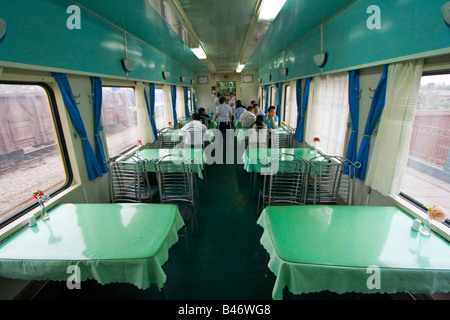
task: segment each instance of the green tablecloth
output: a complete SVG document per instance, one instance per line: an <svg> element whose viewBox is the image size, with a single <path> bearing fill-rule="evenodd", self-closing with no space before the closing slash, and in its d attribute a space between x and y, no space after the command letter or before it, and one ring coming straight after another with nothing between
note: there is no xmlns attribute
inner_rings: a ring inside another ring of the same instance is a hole
<svg viewBox="0 0 450 320"><path fill-rule="evenodd" d="M178 241L178 231L184 224L176 206L165 204L62 204L50 211L50 219L45 221L38 219L37 225L31 227L27 226L0 243L0 277L17 279L50 280L59 280L66 281L70 275L67 271L68 266L75 265L80 268L81 281L88 279L94 279L102 284L117 282L132 283L142 290L150 287L151 283L157 283L158 289L162 287L166 279L162 266L168 258L168 249Z"/></svg>
<svg viewBox="0 0 450 320"><path fill-rule="evenodd" d="M302 158L308 161L312 160L313 158L318 161L327 161L322 157L317 157L317 153L313 149L307 148L247 148L242 156L242 160L244 164L244 169L248 172L255 172L259 173L263 172L263 169L269 167L269 161L270 157L278 154L285 153L293 154ZM280 159L288 161L292 160L289 156Z"/></svg>
<svg viewBox="0 0 450 320"><path fill-rule="evenodd" d="M425 237L410 228L414 219L397 207L342 206L270 206L263 211L257 222L264 230L260 242L270 254L269 269L277 276L272 295L273 299L282 299L283 289L286 285L291 293L298 294L327 290L339 293L351 292L368 293L385 293L406 292L431 294L437 292L450 292L450 244L434 233L429 237ZM379 268L379 288L371 286L377 282L369 277L375 274L373 270L367 271L370 266Z"/></svg>
<svg viewBox="0 0 450 320"><path fill-rule="evenodd" d="M180 128L175 130L163 133L165 139L175 142L179 142L183 141L184 138L187 133L183 131L182 132ZM209 135L205 136L203 136L203 140L206 142L210 142L214 141L215 138L214 129L208 129Z"/></svg>
<svg viewBox="0 0 450 320"><path fill-rule="evenodd" d="M213 118L210 118L210 122L208 124L208 129L216 129L218 126L216 120L215 122ZM186 119L179 122L179 128L181 128L186 124L192 121L191 119Z"/></svg>
<svg viewBox="0 0 450 320"><path fill-rule="evenodd" d="M206 162L206 157L203 149L199 148L175 148L173 149L146 149L140 150L138 154L141 159L148 161L146 165L146 170L150 172L155 172L156 168L154 164L150 161L157 160L166 155L179 155L185 157L193 162L187 165L191 173L197 173L200 178L203 179L202 173L204 165ZM163 161L178 161L179 163L179 158L175 157L166 157Z"/></svg>
<svg viewBox="0 0 450 320"><path fill-rule="evenodd" d="M245 141L245 139L247 139L249 135L249 134L248 130L252 130L250 129L242 128L241 124L238 128L236 125L236 134L237 142ZM275 134L282 135L286 136L290 134L290 133L282 128L277 128L279 129L270 129L268 132L271 134Z"/></svg>

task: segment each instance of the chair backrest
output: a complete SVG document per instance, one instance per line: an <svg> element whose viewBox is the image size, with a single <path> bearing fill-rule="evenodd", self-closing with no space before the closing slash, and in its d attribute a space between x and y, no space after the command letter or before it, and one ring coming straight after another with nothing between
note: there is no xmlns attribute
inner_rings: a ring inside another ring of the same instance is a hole
<svg viewBox="0 0 450 320"><path fill-rule="evenodd" d="M348 166L349 172L353 172L357 165L340 156L334 156L324 155L311 159L310 164L310 168L309 181L306 202L314 204L344 204L348 205L352 204L353 200L354 181L353 177L347 174L343 174L344 168Z"/></svg>
<svg viewBox="0 0 450 320"><path fill-rule="evenodd" d="M119 161L117 160L111 161L110 183L111 191L111 197L114 202L142 202L151 199L151 189L145 165L146 161L144 161L135 157L130 157L123 161Z"/></svg>
<svg viewBox="0 0 450 320"><path fill-rule="evenodd" d="M209 128L210 120L209 118L205 117L202 116L201 119L202 124L203 124L208 128Z"/></svg>
<svg viewBox="0 0 450 320"><path fill-rule="evenodd" d="M193 179L189 167L190 160L184 157L177 155L166 155L155 161L155 166L157 175L160 198L162 203L182 201L192 203L194 206L194 196Z"/></svg>
<svg viewBox="0 0 450 320"><path fill-rule="evenodd" d="M159 147L162 148L173 148L177 145L178 141L178 139L176 133L176 129L175 129L171 127L167 127L163 128L158 131L158 135Z"/></svg>
<svg viewBox="0 0 450 320"><path fill-rule="evenodd" d="M270 174L268 185L265 188L265 196L267 205L270 205L278 203L287 204L301 204L305 203L304 191L307 180L309 167L307 161L302 158L292 154L286 153L281 153L270 157L270 169L265 173Z"/></svg>
<svg viewBox="0 0 450 320"><path fill-rule="evenodd" d="M251 148L267 148L269 144L269 140L268 133L269 135L269 130L265 128L261 129L251 128L252 129L247 129L248 141L248 147Z"/></svg>

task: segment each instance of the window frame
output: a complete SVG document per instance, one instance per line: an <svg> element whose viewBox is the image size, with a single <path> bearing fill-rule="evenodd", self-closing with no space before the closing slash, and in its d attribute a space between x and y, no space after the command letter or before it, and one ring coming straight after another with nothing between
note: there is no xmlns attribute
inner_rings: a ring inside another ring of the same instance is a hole
<svg viewBox="0 0 450 320"><path fill-rule="evenodd" d="M43 88L47 95L51 113L54 126L55 126L55 132L62 160L66 175L66 180L62 187L49 194L52 198L61 193L72 185L74 178L73 171L71 165L67 146L62 125L54 92L50 85L44 82L22 81L18 81L0 80L0 84L19 85L39 86ZM1 229L25 215L39 206L37 201L8 218L0 222L0 229Z"/></svg>

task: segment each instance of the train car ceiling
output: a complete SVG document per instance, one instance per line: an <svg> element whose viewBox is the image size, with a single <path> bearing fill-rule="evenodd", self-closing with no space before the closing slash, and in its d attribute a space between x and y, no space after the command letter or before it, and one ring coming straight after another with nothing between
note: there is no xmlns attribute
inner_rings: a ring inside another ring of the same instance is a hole
<svg viewBox="0 0 450 320"><path fill-rule="evenodd" d="M323 72L333 72L375 64L381 64L392 59L406 59L412 55L421 54L427 56L449 53L449 28L441 14L442 0L418 0L412 5L410 1L366 0L287 0L275 18L263 18L264 6L274 0L231 0L226 2L217 0L145 0L137 1L115 0L43 0L37 1L22 0L13 2L3 9L0 16L9 28L1 42L0 61L20 66L24 65L83 73L105 75L122 78L127 77L148 81L187 85L192 85L197 73L234 73L239 65L244 65L243 71L257 71L260 83L276 82L314 75ZM326 66L316 67L313 57L324 52L328 53ZM135 63L135 68L131 72L125 71L122 64L123 59ZM201 48L206 54L206 59L200 59L193 53L192 48ZM163 72L170 77L163 79Z"/></svg>

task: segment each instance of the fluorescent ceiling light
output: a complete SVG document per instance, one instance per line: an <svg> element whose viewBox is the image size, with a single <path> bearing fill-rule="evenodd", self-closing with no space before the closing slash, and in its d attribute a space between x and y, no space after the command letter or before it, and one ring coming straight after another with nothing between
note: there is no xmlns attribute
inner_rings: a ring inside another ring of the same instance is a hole
<svg viewBox="0 0 450 320"><path fill-rule="evenodd" d="M283 6L285 4L286 0L263 0L263 2L261 10L259 16L258 21L273 21L276 17Z"/></svg>
<svg viewBox="0 0 450 320"><path fill-rule="evenodd" d="M207 58L206 54L202 48L203 47L200 47L196 48L191 48L192 52L196 55L198 59L205 59Z"/></svg>
<svg viewBox="0 0 450 320"><path fill-rule="evenodd" d="M239 64L236 70L237 73L240 73L245 66L245 64L243 65L244 64Z"/></svg>

